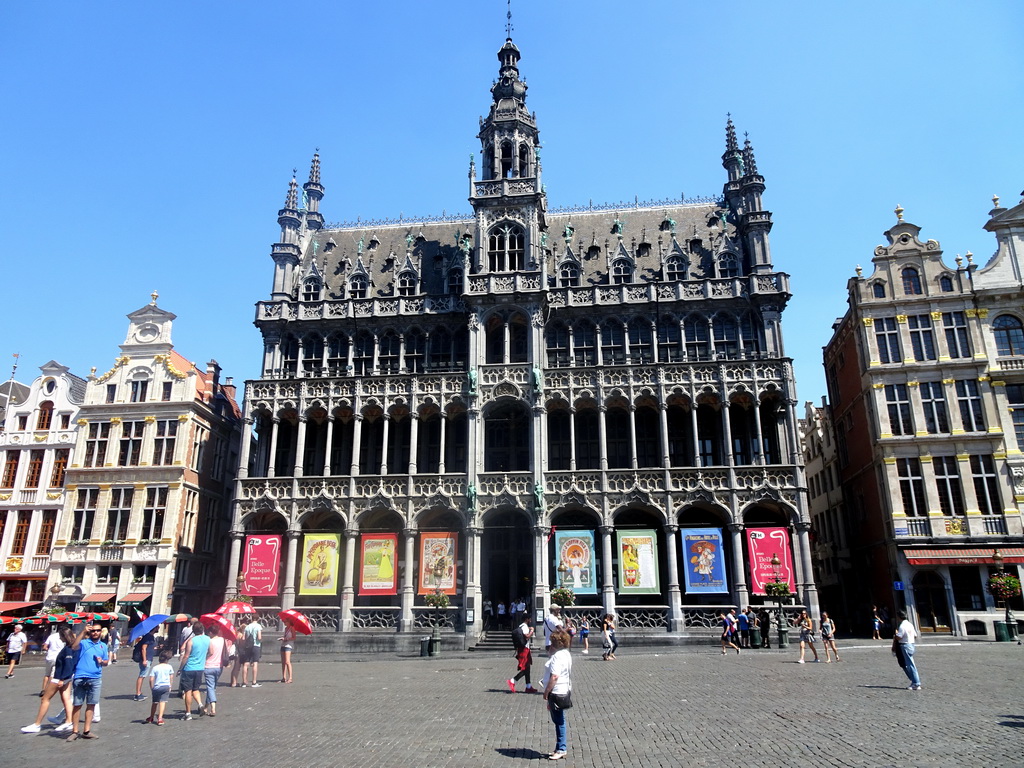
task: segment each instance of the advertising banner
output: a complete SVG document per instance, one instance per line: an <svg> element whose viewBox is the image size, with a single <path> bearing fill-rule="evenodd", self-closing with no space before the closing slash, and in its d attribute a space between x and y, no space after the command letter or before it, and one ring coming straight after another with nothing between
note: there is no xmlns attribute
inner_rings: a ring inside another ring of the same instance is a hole
<svg viewBox="0 0 1024 768"><path fill-rule="evenodd" d="M555 531L555 563L556 586L570 588L576 594L597 594L593 531Z"/></svg>
<svg viewBox="0 0 1024 768"><path fill-rule="evenodd" d="M298 595L336 595L339 560L340 541L340 534L305 534Z"/></svg>
<svg viewBox="0 0 1024 768"><path fill-rule="evenodd" d="M246 537L244 549L242 595L251 596L277 596L279 592L279 577L282 539L281 535L253 535Z"/></svg>
<svg viewBox="0 0 1024 768"><path fill-rule="evenodd" d="M458 532L444 532L442 533L424 533L420 535L420 573L418 594L422 595L434 592L439 588L448 595L457 594L456 573Z"/></svg>
<svg viewBox="0 0 1024 768"><path fill-rule="evenodd" d="M393 595L397 593L396 557L397 549L397 534L373 534L361 536L361 550L359 564L360 582L359 595Z"/></svg>
<svg viewBox="0 0 1024 768"><path fill-rule="evenodd" d="M685 582L686 592L692 594L728 593L729 589L726 580L725 561L722 543L722 532L720 528L701 528L697 529L680 529L683 557L685 565Z"/></svg>
<svg viewBox="0 0 1024 768"><path fill-rule="evenodd" d="M617 531L617 537L619 556L619 593L624 594L660 594L658 567L657 536L654 530Z"/></svg>
<svg viewBox="0 0 1024 768"><path fill-rule="evenodd" d="M747 529L748 552L751 577L751 593L765 596L765 584L775 580L776 572L780 581L787 583L791 592L795 591L788 529L779 527ZM770 560L777 555L779 562L777 572Z"/></svg>

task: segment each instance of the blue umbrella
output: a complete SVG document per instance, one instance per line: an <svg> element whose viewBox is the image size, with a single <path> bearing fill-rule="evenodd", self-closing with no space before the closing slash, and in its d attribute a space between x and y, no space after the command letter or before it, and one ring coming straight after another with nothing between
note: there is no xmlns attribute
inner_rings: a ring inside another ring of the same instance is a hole
<svg viewBox="0 0 1024 768"><path fill-rule="evenodd" d="M130 635L130 643L134 644L136 640L164 622L169 616L165 614L154 614L145 619L134 627Z"/></svg>

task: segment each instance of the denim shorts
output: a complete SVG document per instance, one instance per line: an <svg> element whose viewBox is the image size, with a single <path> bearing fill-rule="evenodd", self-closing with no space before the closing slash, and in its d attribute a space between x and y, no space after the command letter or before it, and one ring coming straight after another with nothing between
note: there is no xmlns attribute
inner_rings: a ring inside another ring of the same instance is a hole
<svg viewBox="0 0 1024 768"><path fill-rule="evenodd" d="M73 705L77 707L85 705L96 705L100 703L100 698L102 682L102 678L75 678L73 685Z"/></svg>
<svg viewBox="0 0 1024 768"><path fill-rule="evenodd" d="M158 687L153 689L152 690L152 699L153 703L158 703L167 702L169 698L170 688L168 687Z"/></svg>

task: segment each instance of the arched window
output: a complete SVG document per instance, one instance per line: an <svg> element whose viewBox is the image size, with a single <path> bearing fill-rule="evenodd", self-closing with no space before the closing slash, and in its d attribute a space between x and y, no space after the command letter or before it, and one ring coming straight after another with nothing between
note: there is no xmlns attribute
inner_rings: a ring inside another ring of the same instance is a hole
<svg viewBox="0 0 1024 768"><path fill-rule="evenodd" d="M398 276L397 284L398 294L401 296L410 296L414 295L416 287L416 278L413 272L405 271Z"/></svg>
<svg viewBox="0 0 1024 768"><path fill-rule="evenodd" d="M612 280L613 284L626 284L632 282L633 276L633 268L629 261L625 259L617 259L612 266Z"/></svg>
<svg viewBox="0 0 1024 768"><path fill-rule="evenodd" d="M719 259L719 277L724 278L732 278L740 276L740 269L739 262L734 254L726 252L722 254Z"/></svg>
<svg viewBox="0 0 1024 768"><path fill-rule="evenodd" d="M509 320L509 360L513 363L523 363L527 361L529 332L529 322L525 314L515 313Z"/></svg>
<svg viewBox="0 0 1024 768"><path fill-rule="evenodd" d="M524 143L519 145L519 166L518 175L523 178L531 176L530 167L530 150L527 144Z"/></svg>
<svg viewBox="0 0 1024 768"><path fill-rule="evenodd" d="M353 371L355 375L370 375L373 371L374 339L373 334L367 331L363 331L354 339L353 358Z"/></svg>
<svg viewBox="0 0 1024 768"><path fill-rule="evenodd" d="M303 338L302 345L302 365L303 373L307 375L315 375L320 372L322 365L324 346L324 342L323 337L318 334L309 334Z"/></svg>
<svg viewBox="0 0 1024 768"><path fill-rule="evenodd" d="M605 415L605 428L607 452L608 469L627 469L631 467L632 461L630 438L630 423L628 406L626 402L620 400L609 403Z"/></svg>
<svg viewBox="0 0 1024 768"><path fill-rule="evenodd" d="M52 422L53 404L50 400L40 403L37 417L36 430L41 431L49 430Z"/></svg>
<svg viewBox="0 0 1024 768"><path fill-rule="evenodd" d="M680 362L683 358L680 327L678 320L671 316L658 318L658 357L660 362Z"/></svg>
<svg viewBox="0 0 1024 768"><path fill-rule="evenodd" d="M686 265L682 258L678 256L672 256L667 260L665 269L666 275L666 280L671 281L681 281L687 279L687 272Z"/></svg>
<svg viewBox="0 0 1024 768"><path fill-rule="evenodd" d="M877 282L873 284L873 294L874 298L885 298L886 294L885 283Z"/></svg>
<svg viewBox="0 0 1024 768"><path fill-rule="evenodd" d="M625 364L624 333L623 324L615 320L606 320L601 327L601 341L602 363L606 365L620 365Z"/></svg>
<svg viewBox="0 0 1024 768"><path fill-rule="evenodd" d="M511 142L506 141L501 144L501 178L511 178L513 174L513 165L514 161L513 152L513 147Z"/></svg>
<svg viewBox="0 0 1024 768"><path fill-rule="evenodd" d="M469 357L469 333L467 328L464 326L456 330L453 339L453 354L455 370L467 370Z"/></svg>
<svg viewBox="0 0 1024 768"><path fill-rule="evenodd" d="M901 273L904 293L908 295L918 295L922 294L922 287L919 273L917 269L911 267L903 268Z"/></svg>
<svg viewBox="0 0 1024 768"><path fill-rule="evenodd" d="M452 370L452 336L446 328L438 328L431 332L429 344L430 352L429 367L436 371L447 371Z"/></svg>
<svg viewBox="0 0 1024 768"><path fill-rule="evenodd" d="M591 401L577 401L577 410L574 421L576 456L576 463L577 469L600 469L600 428L599 424L600 414L595 404ZM588 403L589 407L580 404L583 403Z"/></svg>
<svg viewBox="0 0 1024 768"><path fill-rule="evenodd" d="M940 277L939 284L941 292L952 292L954 288L953 282L950 276L944 275Z"/></svg>
<svg viewBox="0 0 1024 768"><path fill-rule="evenodd" d="M521 270L525 269L525 238L523 230L519 226L511 224L503 224L491 231L489 239L488 261L490 272L508 272Z"/></svg>
<svg viewBox="0 0 1024 768"><path fill-rule="evenodd" d="M497 405L485 418L485 447L484 454L485 472L514 472L529 470L531 419L529 412L521 402Z"/></svg>
<svg viewBox="0 0 1024 768"><path fill-rule="evenodd" d="M327 362L329 370L332 375L342 375L347 372L345 369L348 364L349 341L347 335L340 333L335 333L330 336L327 343L328 351L328 355Z"/></svg>
<svg viewBox="0 0 1024 768"><path fill-rule="evenodd" d="M715 316L714 323L714 346L717 359L737 359L739 350L739 330L737 322L732 316L720 314Z"/></svg>
<svg viewBox="0 0 1024 768"><path fill-rule="evenodd" d="M405 366L409 373L421 373L424 369L424 356L426 344L426 340L422 331L416 329L408 331L405 335Z"/></svg>
<svg viewBox="0 0 1024 768"><path fill-rule="evenodd" d="M281 342L281 353L283 365L283 370L286 375L296 375L299 353L299 341L293 336L289 334L284 336Z"/></svg>
<svg viewBox="0 0 1024 768"><path fill-rule="evenodd" d="M580 285L581 273L579 266L571 262L564 263L560 270L560 287L577 287Z"/></svg>
<svg viewBox="0 0 1024 768"><path fill-rule="evenodd" d="M318 301L321 297L321 288L322 288L320 280L316 278L309 278L303 283L302 300L305 301Z"/></svg>
<svg viewBox="0 0 1024 768"><path fill-rule="evenodd" d="M1019 319L1011 315L1001 315L992 322L992 327L997 347L998 356L1024 355L1024 326Z"/></svg>
<svg viewBox="0 0 1024 768"><path fill-rule="evenodd" d="M547 411L548 460L548 470L569 470L571 466L571 453L570 416L567 408L562 407Z"/></svg>
<svg viewBox="0 0 1024 768"><path fill-rule="evenodd" d="M644 402L637 405L634 416L635 424L635 439L637 466L641 468L661 467L662 462L660 418L657 405L652 402Z"/></svg>
<svg viewBox="0 0 1024 768"><path fill-rule="evenodd" d="M499 364L504 362L505 336L505 323L503 318L498 315L493 315L487 320L485 334L485 359L488 364Z"/></svg>
<svg viewBox="0 0 1024 768"><path fill-rule="evenodd" d="M355 299L366 299L368 288L368 281L365 275L354 275L350 281L350 298Z"/></svg>

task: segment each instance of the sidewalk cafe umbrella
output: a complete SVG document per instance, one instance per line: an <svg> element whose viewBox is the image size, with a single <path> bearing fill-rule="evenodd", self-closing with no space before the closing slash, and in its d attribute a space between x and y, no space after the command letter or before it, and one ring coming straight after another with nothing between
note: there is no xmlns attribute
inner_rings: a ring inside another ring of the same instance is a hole
<svg viewBox="0 0 1024 768"><path fill-rule="evenodd" d="M170 624L171 623L179 623L191 621L192 617L190 614L184 613L179 613L168 616L164 619L164 623Z"/></svg>
<svg viewBox="0 0 1024 768"><path fill-rule="evenodd" d="M278 616L285 624L291 627L298 632L307 635L312 635L312 628L308 619L305 615L293 609L288 609L279 612Z"/></svg>
<svg viewBox="0 0 1024 768"><path fill-rule="evenodd" d="M220 613L203 614L199 619L205 628L215 625L219 628L221 635L233 642L236 640L236 632L230 620Z"/></svg>
<svg viewBox="0 0 1024 768"><path fill-rule="evenodd" d="M67 614L42 614L24 618L22 621L27 624L53 624L68 621L73 621L73 617Z"/></svg>
<svg viewBox="0 0 1024 768"><path fill-rule="evenodd" d="M135 643L137 639L143 636L156 627L165 622L169 617L164 614L154 614L141 622L132 629L129 640L131 644Z"/></svg>
<svg viewBox="0 0 1024 768"><path fill-rule="evenodd" d="M12 624L20 620L13 617L4 616L0 616L0 625Z"/></svg>
<svg viewBox="0 0 1024 768"><path fill-rule="evenodd" d="M254 614L257 612L254 606L250 603L243 601L229 601L218 608L214 613L223 615L228 614Z"/></svg>
<svg viewBox="0 0 1024 768"><path fill-rule="evenodd" d="M105 612L100 615L103 620L116 621L126 621L130 618L126 615L121 613L113 612Z"/></svg>

